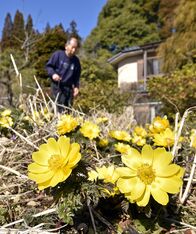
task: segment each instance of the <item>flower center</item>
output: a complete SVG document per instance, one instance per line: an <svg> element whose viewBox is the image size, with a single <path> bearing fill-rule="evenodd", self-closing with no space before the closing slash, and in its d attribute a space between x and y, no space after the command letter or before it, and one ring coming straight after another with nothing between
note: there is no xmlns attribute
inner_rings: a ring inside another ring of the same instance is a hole
<svg viewBox="0 0 196 234"><path fill-rule="evenodd" d="M63 165L63 161L61 156L57 154L58 155L52 155L50 159L48 161L49 167L53 170L55 170L61 168Z"/></svg>
<svg viewBox="0 0 196 234"><path fill-rule="evenodd" d="M139 167L137 172L138 176L142 182L144 182L146 184L150 184L154 181L155 177L155 172L152 167L153 166L151 166L147 164L144 164L140 167Z"/></svg>

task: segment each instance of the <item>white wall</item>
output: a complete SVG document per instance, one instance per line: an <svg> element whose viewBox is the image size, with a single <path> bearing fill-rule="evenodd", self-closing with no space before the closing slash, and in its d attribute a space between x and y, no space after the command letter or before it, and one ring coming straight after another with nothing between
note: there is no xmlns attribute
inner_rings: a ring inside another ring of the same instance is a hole
<svg viewBox="0 0 196 234"><path fill-rule="evenodd" d="M120 87L122 83L133 83L138 81L138 73L137 60L142 58L138 56L137 57L131 58L127 58L118 64L118 87Z"/></svg>

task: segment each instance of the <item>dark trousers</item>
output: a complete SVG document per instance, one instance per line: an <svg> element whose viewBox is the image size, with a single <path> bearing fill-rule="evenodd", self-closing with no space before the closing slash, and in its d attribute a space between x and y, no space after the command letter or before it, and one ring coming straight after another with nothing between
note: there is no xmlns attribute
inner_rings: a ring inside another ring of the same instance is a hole
<svg viewBox="0 0 196 234"><path fill-rule="evenodd" d="M52 93L53 97L55 100L57 104L57 109L60 113L64 111L66 109L62 106L68 107L71 107L73 103L73 88L68 86L65 86L60 84L52 83L51 86Z"/></svg>

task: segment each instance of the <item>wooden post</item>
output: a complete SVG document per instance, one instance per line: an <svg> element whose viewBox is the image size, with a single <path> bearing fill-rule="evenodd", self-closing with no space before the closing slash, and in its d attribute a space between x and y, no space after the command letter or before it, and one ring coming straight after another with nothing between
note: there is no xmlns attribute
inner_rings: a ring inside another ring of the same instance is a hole
<svg viewBox="0 0 196 234"><path fill-rule="evenodd" d="M144 64L143 62L144 67L143 71L144 69L144 92L146 90L146 86L147 76L147 52L148 51L144 50L143 56Z"/></svg>

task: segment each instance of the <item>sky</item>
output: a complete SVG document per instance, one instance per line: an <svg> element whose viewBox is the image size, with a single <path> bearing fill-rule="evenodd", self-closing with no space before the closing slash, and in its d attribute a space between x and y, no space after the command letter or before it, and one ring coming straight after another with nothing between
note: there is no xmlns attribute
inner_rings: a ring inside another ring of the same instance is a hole
<svg viewBox="0 0 196 234"><path fill-rule="evenodd" d="M91 31L97 24L98 16L102 9L105 4L106 4L107 0L0 0L0 36L1 38L6 15L9 12L11 15L13 22L16 11L18 10L23 13L24 19L26 21L28 15L30 14L33 20L34 28L41 32L43 31L47 23L52 27L60 23L62 23L65 30L69 28L71 20L73 20L77 23L77 27L79 35L84 39L89 35Z"/></svg>

